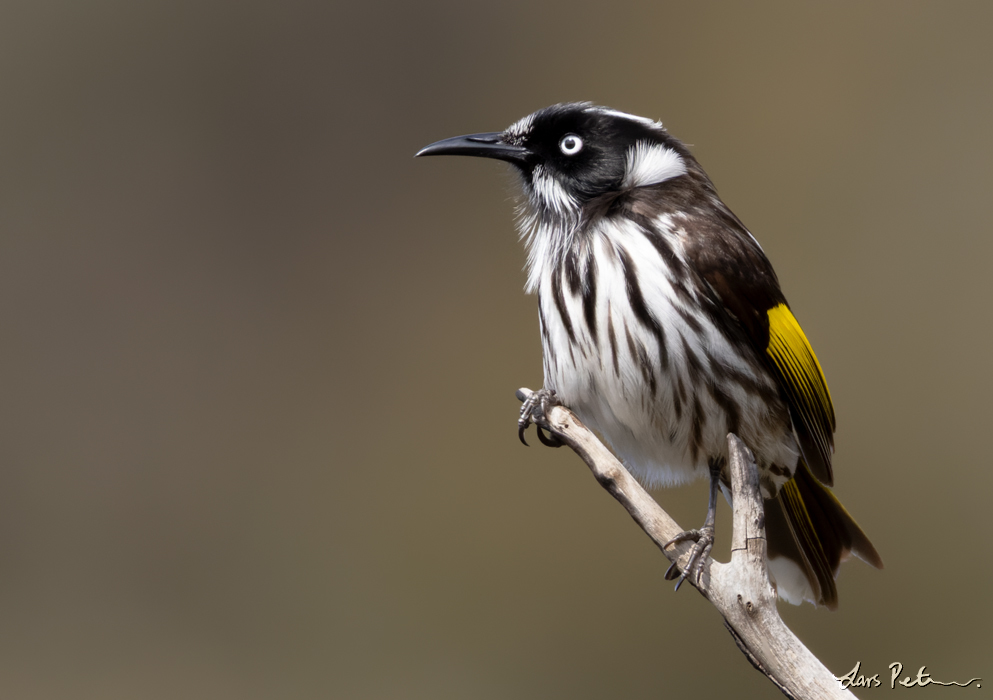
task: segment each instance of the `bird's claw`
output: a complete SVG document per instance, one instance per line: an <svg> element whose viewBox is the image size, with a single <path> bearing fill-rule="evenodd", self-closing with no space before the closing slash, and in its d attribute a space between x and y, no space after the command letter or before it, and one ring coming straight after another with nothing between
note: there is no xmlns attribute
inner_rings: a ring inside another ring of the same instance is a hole
<svg viewBox="0 0 993 700"><path fill-rule="evenodd" d="M683 531L663 545L664 549L674 544L691 540L695 542L685 568L682 572L674 561L665 573L665 579L670 581L679 577L674 590L678 591L683 582L691 575L695 575L695 581L699 582L699 576L713 546L715 534L713 527L704 526L700 529Z"/></svg>
<svg viewBox="0 0 993 700"><path fill-rule="evenodd" d="M525 396L521 391L517 391L517 397L523 401L518 422L518 437L524 445L528 446L525 437L525 431L534 422L540 443L550 447L560 447L563 443L553 435L546 435L539 423L544 422L548 409L560 404L554 391L544 388Z"/></svg>

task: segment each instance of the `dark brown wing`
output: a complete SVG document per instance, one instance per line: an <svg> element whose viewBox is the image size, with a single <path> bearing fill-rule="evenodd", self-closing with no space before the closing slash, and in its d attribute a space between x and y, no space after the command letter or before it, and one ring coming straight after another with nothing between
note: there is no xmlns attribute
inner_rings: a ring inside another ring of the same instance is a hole
<svg viewBox="0 0 993 700"><path fill-rule="evenodd" d="M835 414L823 372L810 344L788 306L771 265L759 246L733 214L725 209L718 218L694 221L694 245L690 247L694 266L721 305L738 323L755 350L759 352L776 378L789 408L795 433L805 461L815 477L825 485L833 485L832 460Z"/></svg>

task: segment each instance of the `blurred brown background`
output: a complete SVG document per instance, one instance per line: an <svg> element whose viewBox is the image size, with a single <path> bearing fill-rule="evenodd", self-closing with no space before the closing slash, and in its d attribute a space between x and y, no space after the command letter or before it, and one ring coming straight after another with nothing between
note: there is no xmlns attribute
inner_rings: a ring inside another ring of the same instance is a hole
<svg viewBox="0 0 993 700"><path fill-rule="evenodd" d="M539 698L780 697L738 652L715 612L690 588L675 594L662 577L667 563L573 454L517 443L515 388L542 384L535 301L522 293L524 253L512 229L512 180L499 163L454 159L412 160L416 149L442 137L502 128L523 115L557 101L584 99L658 119L691 145L726 199L762 242L824 365L838 409L837 492L873 538L888 567L881 573L855 562L842 569L840 612L784 606L786 621L832 670L887 674L894 660L944 681L993 676L990 539L993 249L993 46L989 3L589 3L96 1L7 2L0 6L0 341L3 357L0 480L0 698ZM706 499L703 484L658 495L684 526L702 520ZM719 513L726 553L728 511Z"/></svg>

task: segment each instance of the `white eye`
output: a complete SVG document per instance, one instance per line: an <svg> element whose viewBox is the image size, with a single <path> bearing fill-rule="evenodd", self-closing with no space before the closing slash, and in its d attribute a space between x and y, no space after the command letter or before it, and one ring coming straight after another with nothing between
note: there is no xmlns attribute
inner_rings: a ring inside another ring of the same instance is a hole
<svg viewBox="0 0 993 700"><path fill-rule="evenodd" d="M583 141L578 135L572 134L566 134L561 140L559 144L559 148L564 155L571 156L576 154L582 150L583 146Z"/></svg>

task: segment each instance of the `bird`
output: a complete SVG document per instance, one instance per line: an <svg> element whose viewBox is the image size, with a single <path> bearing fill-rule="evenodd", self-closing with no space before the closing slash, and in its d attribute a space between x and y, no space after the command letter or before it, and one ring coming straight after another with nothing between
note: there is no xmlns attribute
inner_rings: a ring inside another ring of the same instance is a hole
<svg viewBox="0 0 993 700"><path fill-rule="evenodd" d="M683 571L671 566L666 579L698 577L713 544L718 491L730 501L727 434L736 433L753 452L766 514L769 572L780 598L794 605L806 601L835 610L838 604L836 578L841 562L852 555L881 570L883 562L867 536L832 491L835 412L822 367L787 301L771 263L755 237L719 197L715 186L688 148L657 121L581 101L542 108L499 132L478 133L441 140L418 151L417 156L462 155L509 162L522 185L516 226L527 251L525 291L537 295L545 386L528 400L563 404L604 438L627 468L647 487L672 486L706 478L711 482L704 526L684 532L669 542L694 541L690 558Z"/></svg>

